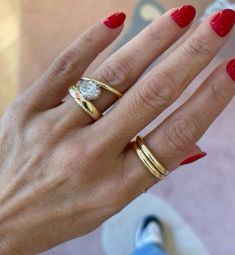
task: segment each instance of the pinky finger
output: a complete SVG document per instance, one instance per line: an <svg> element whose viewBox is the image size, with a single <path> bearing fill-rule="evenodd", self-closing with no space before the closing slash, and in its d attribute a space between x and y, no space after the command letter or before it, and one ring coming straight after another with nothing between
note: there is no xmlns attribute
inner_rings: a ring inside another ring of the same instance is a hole
<svg viewBox="0 0 235 255"><path fill-rule="evenodd" d="M161 123L161 125L155 129L145 137L145 142L156 157L167 169L172 170L178 167L182 162L187 163L191 160L185 161L186 155L190 157L191 153L186 153L190 150L206 131L212 123L225 108L234 96L235 90L235 59L228 63L224 63L217 68L205 81L193 95L193 96ZM138 186L134 184L136 195L149 185L153 185L153 180L142 164L140 160L136 166L138 159L132 148L128 148L126 156L126 165L131 166L135 165L135 167L126 169L125 177L130 176L130 183L132 179L138 182ZM201 157L205 156L205 153L201 153ZM200 151L198 157L200 159Z"/></svg>

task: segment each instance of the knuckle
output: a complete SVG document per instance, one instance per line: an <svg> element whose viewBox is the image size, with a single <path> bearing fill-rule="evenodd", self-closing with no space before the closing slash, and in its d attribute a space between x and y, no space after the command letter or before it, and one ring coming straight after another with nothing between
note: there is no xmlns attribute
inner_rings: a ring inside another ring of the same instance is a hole
<svg viewBox="0 0 235 255"><path fill-rule="evenodd" d="M161 35L159 30L156 30L153 26L149 26L148 30L149 30L148 32L150 41L153 45L158 44L162 41L162 35Z"/></svg>
<svg viewBox="0 0 235 255"><path fill-rule="evenodd" d="M83 34L79 39L79 45L85 45L85 46L85 50L81 51L81 48L84 48L84 47L72 46L61 54L58 57L52 65L52 68L55 74L65 73L69 73L73 74L73 72L76 76L78 65L82 69L86 69L86 66L87 67L85 63L87 61L82 61L80 60L84 58L84 53L82 52L93 51L97 51L96 46L100 44L99 43L96 38L95 33L91 31L88 32Z"/></svg>
<svg viewBox="0 0 235 255"><path fill-rule="evenodd" d="M28 123L31 119L32 118L34 113L38 113L40 110L36 104L30 98L24 97L19 96L9 107L6 112L6 115L8 119L10 119L16 123L23 125Z"/></svg>
<svg viewBox="0 0 235 255"><path fill-rule="evenodd" d="M60 55L55 61L52 65L52 68L55 74L67 73L68 72L74 71L77 68L74 68L75 64L79 61L77 59L75 62L74 55L71 51L69 51Z"/></svg>
<svg viewBox="0 0 235 255"><path fill-rule="evenodd" d="M7 111L13 115L19 116L19 114L23 106L23 103L21 101L17 100L15 100L9 107L7 110L9 110Z"/></svg>
<svg viewBox="0 0 235 255"><path fill-rule="evenodd" d="M168 125L164 130L165 133L164 136L165 143L169 145L171 149L179 151L183 151L189 146L193 144L197 141L198 137L197 136L198 132L199 124L198 120L194 117L191 116L190 118L179 118L172 121Z"/></svg>
<svg viewBox="0 0 235 255"><path fill-rule="evenodd" d="M127 60L128 59L123 59L119 58L112 61L113 62L108 62L106 66L100 71L99 75L103 81L109 84L115 85L128 84L132 81L133 81L135 72L133 67L131 63L131 59Z"/></svg>
<svg viewBox="0 0 235 255"><path fill-rule="evenodd" d="M196 59L200 58L208 58L212 56L213 52L212 53L212 48L205 39L201 38L197 36L193 36L188 42L184 48L188 56L189 55L191 59L192 57Z"/></svg>
<svg viewBox="0 0 235 255"><path fill-rule="evenodd" d="M97 39L97 32L92 29L91 29L80 36L82 37L80 38L82 42L82 44L86 45L87 48L89 48L89 50L93 50L96 45L96 47L100 44L98 40Z"/></svg>
<svg viewBox="0 0 235 255"><path fill-rule="evenodd" d="M21 109L25 109L25 104L20 100L15 100L6 110L4 115L3 118L6 121L8 121L12 124L10 125L18 123L24 120L24 112L26 111Z"/></svg>
<svg viewBox="0 0 235 255"><path fill-rule="evenodd" d="M210 92L211 99L213 103L214 104L219 107L219 108L224 107L224 103L227 101L226 92L227 92L221 84L216 82L213 82L210 87L209 93Z"/></svg>
<svg viewBox="0 0 235 255"><path fill-rule="evenodd" d="M138 95L137 99L138 98L140 99L140 103L144 106L142 107L147 107L147 110L151 109L155 110L157 109L161 109L166 107L173 101L174 101L175 96L172 92L172 87L174 87L174 85L172 81L168 78L161 76L156 77L158 78L151 78L146 82L145 86L139 86Z"/></svg>
<svg viewBox="0 0 235 255"><path fill-rule="evenodd" d="M71 80L71 77L76 77L77 75L78 69L82 70L83 69L85 70L87 66L86 67L85 61L81 61L84 57L83 58L83 53L78 49L76 49L76 53L74 49L70 49L58 56L56 60L54 62L51 67L54 78L59 77L59 79L70 80Z"/></svg>

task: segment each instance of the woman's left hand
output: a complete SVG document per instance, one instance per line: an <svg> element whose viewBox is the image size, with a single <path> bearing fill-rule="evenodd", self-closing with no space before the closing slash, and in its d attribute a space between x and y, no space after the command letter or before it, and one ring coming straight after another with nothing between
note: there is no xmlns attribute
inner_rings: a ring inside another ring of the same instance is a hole
<svg viewBox="0 0 235 255"><path fill-rule="evenodd" d="M29 89L19 96L7 110L0 123L0 253L6 255L29 255L44 251L63 242L92 231L108 218L116 213L157 181L143 165L129 144L133 137L177 99L194 78L205 68L228 39L228 35L234 23L235 15L231 10L217 13L203 22L183 44L142 78L138 79L148 66L152 62L164 51L170 47L189 27L195 13L193 7L186 6L169 11L157 19L126 45L105 61L91 76L109 84L121 91L126 93L108 113L95 122L70 97L60 105L61 100L68 94L69 87L78 81L94 58L119 35L123 27L124 15L120 14L96 24L83 33L76 42L62 53L40 79ZM190 99L145 137L146 143L160 162L169 170L176 169L186 158L202 152L195 144L215 119L224 109L235 93L235 60L222 63L203 83ZM115 102L116 98L111 93L102 92L102 96L93 103L102 113Z"/></svg>

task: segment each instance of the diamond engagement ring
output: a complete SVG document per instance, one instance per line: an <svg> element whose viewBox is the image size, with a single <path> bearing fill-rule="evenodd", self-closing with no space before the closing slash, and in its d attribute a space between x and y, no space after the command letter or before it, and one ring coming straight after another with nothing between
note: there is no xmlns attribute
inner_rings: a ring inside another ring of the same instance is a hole
<svg viewBox="0 0 235 255"><path fill-rule="evenodd" d="M94 100L99 98L102 92L102 88L116 95L118 98L122 96L122 94L117 90L109 85L106 84L100 81L87 77L81 77L77 84L70 87L69 90L69 94L82 109L91 116L94 120L98 120L102 115L101 114L94 105L90 101Z"/></svg>

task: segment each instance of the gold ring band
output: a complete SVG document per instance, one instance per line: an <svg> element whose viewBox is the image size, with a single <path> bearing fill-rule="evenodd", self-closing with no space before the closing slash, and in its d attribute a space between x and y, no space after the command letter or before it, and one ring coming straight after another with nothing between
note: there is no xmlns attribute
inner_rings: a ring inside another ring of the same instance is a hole
<svg viewBox="0 0 235 255"><path fill-rule="evenodd" d="M99 97L101 93L101 88L102 88L114 94L118 97L120 97L123 95L119 91L109 85L106 84L100 81L87 77L81 77L77 84L78 85L74 85L69 88L69 93L70 95L81 108L88 114L89 114L92 119L97 120L102 116L102 115L94 105L89 101L99 98Z"/></svg>
<svg viewBox="0 0 235 255"><path fill-rule="evenodd" d="M164 178L164 174L163 176L151 163L143 152L138 145L134 142L133 141L132 145L136 152L138 156L143 163L150 172L157 178L161 180Z"/></svg>
<svg viewBox="0 0 235 255"><path fill-rule="evenodd" d="M143 163L150 172L157 178L161 180L162 179L169 174L169 170L168 172L165 167L156 159L153 154L144 143L143 138L139 136L136 139L136 141L131 143L138 156Z"/></svg>
<svg viewBox="0 0 235 255"><path fill-rule="evenodd" d="M102 116L101 114L93 104L87 100L81 97L77 88L77 86L74 86L74 85L69 88L69 93L71 96L80 107L89 115L92 119L97 120Z"/></svg>
<svg viewBox="0 0 235 255"><path fill-rule="evenodd" d="M156 158L153 154L145 144L142 137L138 136L137 135L136 142L140 148L152 164L157 168L159 172L165 176L167 176L169 173L168 169L167 171L166 169Z"/></svg>

